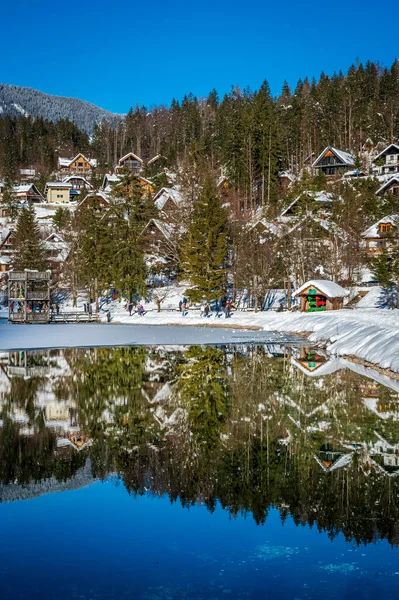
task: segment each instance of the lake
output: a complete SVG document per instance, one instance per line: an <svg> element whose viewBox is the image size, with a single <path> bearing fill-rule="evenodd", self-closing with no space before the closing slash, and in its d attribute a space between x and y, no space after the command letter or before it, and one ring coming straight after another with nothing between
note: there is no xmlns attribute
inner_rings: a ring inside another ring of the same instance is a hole
<svg viewBox="0 0 399 600"><path fill-rule="evenodd" d="M238 343L224 346L182 346L70 348L58 350L0 352L0 599L46 599L231 600L276 598L299 599L397 598L399 579L399 381L377 371L304 345Z"/></svg>

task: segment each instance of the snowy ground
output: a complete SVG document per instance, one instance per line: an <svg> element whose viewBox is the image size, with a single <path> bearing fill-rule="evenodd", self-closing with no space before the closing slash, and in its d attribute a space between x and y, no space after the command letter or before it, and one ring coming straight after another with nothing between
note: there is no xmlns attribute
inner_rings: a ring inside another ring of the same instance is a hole
<svg viewBox="0 0 399 600"><path fill-rule="evenodd" d="M198 309L192 308L184 318L176 308L186 288L182 286L170 291L162 306L162 311L158 314L154 300L144 304L147 313L141 317L136 314L129 316L124 303L114 301L102 307L100 320L105 321L109 309L113 323L105 325L56 325L42 326L0 325L0 349L19 348L58 347L136 344L148 345L167 344L207 344L260 341L274 343L283 341L287 333L307 333L311 342L325 345L329 354L345 356L352 355L391 370L399 372L399 310L385 310L380 287L364 288L366 295L351 309L321 313L278 312L274 310L259 312L237 310L229 319L213 314L209 318L201 317ZM122 327L116 324L156 326L180 325L208 325L204 327ZM272 332L284 333L283 337L275 339ZM242 331L250 326L264 331ZM84 297L79 299L78 307L82 308ZM228 325L231 329L217 329Z"/></svg>

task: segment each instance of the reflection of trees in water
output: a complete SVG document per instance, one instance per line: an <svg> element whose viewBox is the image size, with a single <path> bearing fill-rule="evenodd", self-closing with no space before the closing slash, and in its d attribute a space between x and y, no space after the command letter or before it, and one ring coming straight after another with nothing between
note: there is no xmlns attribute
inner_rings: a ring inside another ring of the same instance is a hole
<svg viewBox="0 0 399 600"><path fill-rule="evenodd" d="M398 400L395 394L348 370L341 370L323 378L309 377L293 366L286 350L277 358L269 356L265 348L210 348L192 347L183 353L137 348L103 348L91 350L69 350L63 352L72 372L55 379L54 392L59 401L74 400L76 420L82 432L91 439L92 445L78 452L71 447L57 449L57 434L47 429L36 406L44 383L38 378L13 378L9 397L3 408L4 424L0 434L0 477L2 482L39 480L54 474L60 481L70 477L90 457L94 476L102 477L118 472L129 492L143 495L148 489L158 494L166 493L186 507L201 500L212 511L218 501L233 515L243 512L252 514L257 523L264 523L270 507L278 507L283 520L290 514L298 525L306 523L328 531L332 538L342 531L348 539L370 542L381 536L395 543L399 542L398 482L372 467L363 450L353 454L352 463L327 473L315 459L324 443L339 452L352 452L341 445L345 442L372 443L377 431L388 439L397 439L397 423L391 420L383 420L364 406L362 399L366 393L379 394L381 406L387 409ZM26 411L34 435L20 435L19 426L6 416L13 404Z"/></svg>

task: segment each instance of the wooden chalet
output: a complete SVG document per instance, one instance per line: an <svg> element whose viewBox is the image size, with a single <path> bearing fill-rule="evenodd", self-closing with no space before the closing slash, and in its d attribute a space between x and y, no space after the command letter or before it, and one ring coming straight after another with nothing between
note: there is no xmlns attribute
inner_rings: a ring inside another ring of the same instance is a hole
<svg viewBox="0 0 399 600"><path fill-rule="evenodd" d="M294 292L294 296L300 299L302 312L320 312L330 310L337 310L343 308L343 299L348 296L349 292L336 283L328 280L310 280L304 284Z"/></svg>
<svg viewBox="0 0 399 600"><path fill-rule="evenodd" d="M313 163L312 167L317 170L321 170L326 176L332 176L343 173L348 170L353 169L355 161L353 155L345 151L340 150L328 145Z"/></svg>
<svg viewBox="0 0 399 600"><path fill-rule="evenodd" d="M117 174L127 172L127 173L140 174L143 169L143 160L132 152L130 152L119 159L118 163L115 167L115 173Z"/></svg>
<svg viewBox="0 0 399 600"><path fill-rule="evenodd" d="M35 179L37 175L36 171L37 170L29 168L31 169L21 169L19 170L20 182L23 183L28 183Z"/></svg>
<svg viewBox="0 0 399 600"><path fill-rule="evenodd" d="M39 203L44 202L44 198L38 189L34 184L29 183L27 184L23 184L13 185L12 190L16 203L22 203L26 202L33 203ZM0 201L3 194L5 185L4 182L0 182Z"/></svg>
<svg viewBox="0 0 399 600"><path fill-rule="evenodd" d="M377 155L373 160L372 173L375 175L379 175L399 173L399 145L395 144L391 144Z"/></svg>
<svg viewBox="0 0 399 600"><path fill-rule="evenodd" d="M63 238L61 234L53 232L44 240L43 246L46 252L47 257L51 265L52 269L56 268L59 263L63 263L68 257L70 249L69 245Z"/></svg>
<svg viewBox="0 0 399 600"><path fill-rule="evenodd" d="M361 234L361 237L365 240L366 246L366 252L368 256L375 256L380 254L389 248L389 239L392 232L399 222L399 215L393 214L382 218Z"/></svg>
<svg viewBox="0 0 399 600"><path fill-rule="evenodd" d="M103 191L107 193L111 192L112 188L122 180L122 175L112 174L108 173L110 174L105 174L102 185L101 187Z"/></svg>
<svg viewBox="0 0 399 600"><path fill-rule="evenodd" d="M342 198L330 192L322 191L314 192L310 190L302 192L290 203L288 207L283 210L277 219L282 221L297 216L305 211L309 212L310 211L324 209L330 209L334 201L339 202L343 202Z"/></svg>
<svg viewBox="0 0 399 600"><path fill-rule="evenodd" d="M185 199L181 192L176 188L163 188L154 196L154 203L165 221L172 221L179 215L186 205Z"/></svg>
<svg viewBox="0 0 399 600"><path fill-rule="evenodd" d="M108 207L110 203L107 194L103 192L95 192L97 193L90 192L80 201L78 205L79 207L87 205L91 203L95 205L100 210Z"/></svg>
<svg viewBox="0 0 399 600"><path fill-rule="evenodd" d="M379 196L385 196L391 194L392 196L399 197L399 175L395 175L389 179L377 190L376 195Z"/></svg>
<svg viewBox="0 0 399 600"><path fill-rule="evenodd" d="M91 178L93 170L97 167L97 161L94 159L90 159L86 157L81 153L80 153L71 159L65 158L58 158L58 169L60 173L66 176L69 175L81 175L87 179Z"/></svg>

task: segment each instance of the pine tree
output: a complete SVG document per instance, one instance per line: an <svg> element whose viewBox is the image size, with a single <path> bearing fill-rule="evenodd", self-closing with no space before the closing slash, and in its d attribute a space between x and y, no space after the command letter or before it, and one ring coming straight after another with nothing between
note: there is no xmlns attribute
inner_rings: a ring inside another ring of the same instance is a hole
<svg viewBox="0 0 399 600"><path fill-rule="evenodd" d="M112 254L109 231L106 220L94 200L82 206L78 213L78 220L80 227L78 238L78 248L77 252L79 257L77 265L77 274L79 282L84 286L88 287L93 295L96 305L96 313L99 309L99 294L109 286L110 280L110 258Z"/></svg>
<svg viewBox="0 0 399 600"><path fill-rule="evenodd" d="M189 227L188 234L182 248L182 268L192 287L187 293L188 297L194 301L199 301L203 295L208 301L221 296L225 293L227 280L227 272L226 263L228 252L227 214L216 195L210 177L206 182L199 198L193 210L192 221Z"/></svg>
<svg viewBox="0 0 399 600"><path fill-rule="evenodd" d="M14 270L35 269L44 271L47 267L47 263L45 253L41 239L39 227L35 221L35 215L33 206L23 207L20 211L15 232L12 239L14 253L12 259L12 266Z"/></svg>

